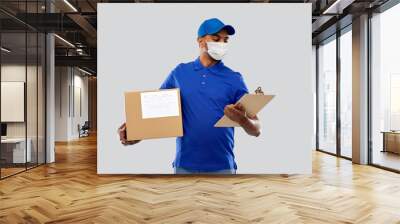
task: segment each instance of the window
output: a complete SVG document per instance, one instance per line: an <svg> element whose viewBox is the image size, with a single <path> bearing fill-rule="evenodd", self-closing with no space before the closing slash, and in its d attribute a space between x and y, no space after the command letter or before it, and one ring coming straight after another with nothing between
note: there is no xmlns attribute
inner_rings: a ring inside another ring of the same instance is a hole
<svg viewBox="0 0 400 224"><path fill-rule="evenodd" d="M351 26L350 28L347 32L343 33L340 37L340 123L340 137L341 141L340 154L345 157L352 158L352 37Z"/></svg>
<svg viewBox="0 0 400 224"><path fill-rule="evenodd" d="M318 114L319 118L318 127L318 149L332 153L336 153L336 74L336 38L324 44L319 46L318 51L318 63L319 67L318 72Z"/></svg>
<svg viewBox="0 0 400 224"><path fill-rule="evenodd" d="M371 22L372 45L371 54L372 61L371 82L371 126L372 149L370 157L373 164L397 170L400 170L400 76L400 65L399 61L400 55L400 34L398 31L398 26L400 19L400 5L397 5L382 13L373 15Z"/></svg>

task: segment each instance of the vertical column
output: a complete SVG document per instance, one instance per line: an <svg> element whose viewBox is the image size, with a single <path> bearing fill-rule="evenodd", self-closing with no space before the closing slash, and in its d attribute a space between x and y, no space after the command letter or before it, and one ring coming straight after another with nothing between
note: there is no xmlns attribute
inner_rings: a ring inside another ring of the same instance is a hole
<svg viewBox="0 0 400 224"><path fill-rule="evenodd" d="M341 149L342 141L341 136L342 138L341 131L341 63L340 59L341 55L340 49L340 41L341 31L337 29L336 36L336 154L341 157Z"/></svg>
<svg viewBox="0 0 400 224"><path fill-rule="evenodd" d="M368 15L363 13L360 17L353 19L352 30L353 33L352 38L352 61L353 65L352 70L352 89L353 99L352 104L353 108L352 115L352 159L354 163L361 164L368 164L368 74L368 62L369 64L368 55Z"/></svg>
<svg viewBox="0 0 400 224"><path fill-rule="evenodd" d="M315 87L313 91L313 103L314 121L314 127L313 144L315 147L315 149L318 149L317 142L318 125L317 120L317 89L318 91L317 84L317 78L316 80L317 72L317 47L316 45L312 45L312 78L313 86Z"/></svg>
<svg viewBox="0 0 400 224"><path fill-rule="evenodd" d="M54 34L49 32L46 36L46 163L51 163L55 161L55 146L54 142L55 130L55 47ZM51 1L46 1L46 12L54 12L54 7Z"/></svg>

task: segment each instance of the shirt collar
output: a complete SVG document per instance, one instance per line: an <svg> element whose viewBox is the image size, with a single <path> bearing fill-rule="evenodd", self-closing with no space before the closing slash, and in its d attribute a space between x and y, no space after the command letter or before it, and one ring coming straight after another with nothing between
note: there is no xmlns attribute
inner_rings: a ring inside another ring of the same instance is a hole
<svg viewBox="0 0 400 224"><path fill-rule="evenodd" d="M205 67L201 64L200 59L198 56L197 58L194 62L194 68L195 70L208 69L214 72L219 72L224 66L223 62L221 61L219 61L214 65L210 67Z"/></svg>

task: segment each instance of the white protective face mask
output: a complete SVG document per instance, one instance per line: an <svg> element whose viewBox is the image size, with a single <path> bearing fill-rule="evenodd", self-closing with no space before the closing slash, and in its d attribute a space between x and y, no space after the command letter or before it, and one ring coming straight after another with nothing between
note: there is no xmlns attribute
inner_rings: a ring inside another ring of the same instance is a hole
<svg viewBox="0 0 400 224"><path fill-rule="evenodd" d="M228 48L227 47L228 44L223 42L205 42L207 43L208 53L213 59L218 60L222 60L223 58L227 53Z"/></svg>

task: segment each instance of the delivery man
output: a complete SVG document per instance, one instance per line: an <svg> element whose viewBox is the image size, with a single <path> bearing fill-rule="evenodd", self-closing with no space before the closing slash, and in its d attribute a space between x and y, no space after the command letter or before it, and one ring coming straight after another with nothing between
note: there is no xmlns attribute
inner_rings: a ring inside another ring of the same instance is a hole
<svg viewBox="0 0 400 224"><path fill-rule="evenodd" d="M228 174L235 174L237 168L233 151L234 145L234 127L222 128L213 127L224 114L232 120L237 122L250 136L260 136L260 125L257 117L248 117L241 105L235 103L248 91L241 74L232 70L223 64L222 60L226 54L229 36L235 34L235 29L230 25L226 25L216 17L204 21L199 27L197 40L201 54L195 61L179 64L168 76L159 89L180 88L183 123L183 136L176 139L176 155L173 165L176 174L199 173ZM120 140L122 144L127 145L137 144L139 140L127 142L125 123L119 129Z"/></svg>

